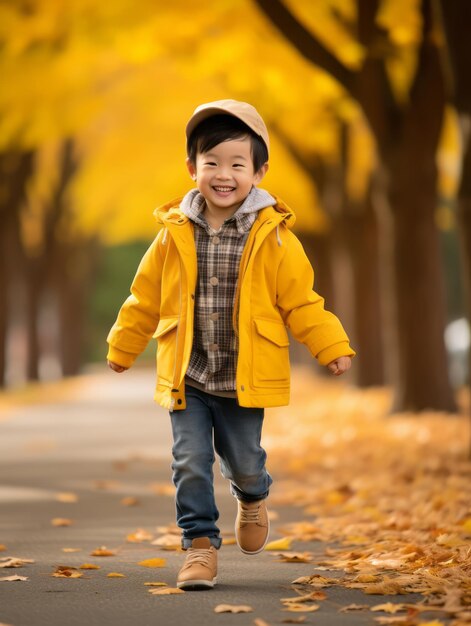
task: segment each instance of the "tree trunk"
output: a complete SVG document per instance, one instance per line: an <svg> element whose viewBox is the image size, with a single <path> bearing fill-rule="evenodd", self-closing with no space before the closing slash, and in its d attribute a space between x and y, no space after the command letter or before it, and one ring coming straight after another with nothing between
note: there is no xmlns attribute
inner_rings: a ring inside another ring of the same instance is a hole
<svg viewBox="0 0 471 626"><path fill-rule="evenodd" d="M463 278L468 321L471 325L471 142L470 138L471 116L466 115L466 120L463 120L463 126L467 126L467 131L463 132L465 146L460 187L458 194L458 231L460 235L463 273ZM469 349L468 356L468 381L471 381L471 349Z"/></svg>
<svg viewBox="0 0 471 626"><path fill-rule="evenodd" d="M7 369L6 354L9 322L10 316L15 314L14 303L10 303L11 287L18 280L24 269L19 230L19 211L25 199L25 192L28 181L33 171L34 151L17 152L12 151L0 153L0 227L1 231L0 270L0 292L3 296L0 317L0 387L5 386Z"/></svg>
<svg viewBox="0 0 471 626"><path fill-rule="evenodd" d="M27 380L31 381L35 381L39 380L40 342L38 324L41 305L41 299L43 292L43 275L40 267L33 265L35 261L29 260L27 264L30 265L27 277L26 302L26 322L27 344Z"/></svg>
<svg viewBox="0 0 471 626"><path fill-rule="evenodd" d="M325 300L328 309L334 311L336 306L334 292L334 282L332 273L331 254L332 243L329 232L323 234L303 232L299 234L299 238L312 265L315 273L315 281L314 288Z"/></svg>
<svg viewBox="0 0 471 626"><path fill-rule="evenodd" d="M348 244L350 248L355 288L354 292L355 346L360 356L361 364L358 368L357 383L360 387L385 385L384 356L382 330L382 313L380 303L380 266L378 240L378 227L376 215L369 195L365 203L356 212L352 206L347 217L348 231Z"/></svg>
<svg viewBox="0 0 471 626"><path fill-rule="evenodd" d="M447 360L443 333L445 325L445 290L438 231L434 219L436 172L434 160L424 158L414 169L412 163L403 163L402 172L394 174L395 185L391 192L390 202L395 216L394 225L394 254L396 303L399 331L399 379L396 386L395 409L415 411L429 409L454 412L456 408L448 377Z"/></svg>

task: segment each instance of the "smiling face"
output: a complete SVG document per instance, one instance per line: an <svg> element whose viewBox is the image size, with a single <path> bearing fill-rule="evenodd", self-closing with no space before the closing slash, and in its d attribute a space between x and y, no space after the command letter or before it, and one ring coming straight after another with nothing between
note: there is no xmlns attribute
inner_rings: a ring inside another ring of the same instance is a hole
<svg viewBox="0 0 471 626"><path fill-rule="evenodd" d="M263 178L268 168L268 164L264 164L259 171L255 173L251 151L252 145L251 140L248 136L242 138L224 141L211 148L208 152L197 153L194 165L188 158L187 166L191 176L196 182L198 189L205 198L207 206L210 212L219 212L223 211L226 219L238 209L250 192L253 186L258 184Z"/></svg>

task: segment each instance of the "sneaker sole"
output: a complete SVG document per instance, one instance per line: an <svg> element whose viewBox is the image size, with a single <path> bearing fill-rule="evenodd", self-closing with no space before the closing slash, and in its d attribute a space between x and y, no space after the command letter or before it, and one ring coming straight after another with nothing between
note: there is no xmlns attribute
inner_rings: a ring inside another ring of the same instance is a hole
<svg viewBox="0 0 471 626"><path fill-rule="evenodd" d="M181 589L196 590L202 590L212 588L216 585L217 581L217 577L214 577L213 580L207 580L203 579L183 581L181 582L177 582L177 588Z"/></svg>
<svg viewBox="0 0 471 626"><path fill-rule="evenodd" d="M236 542L241 552L247 555L254 555L258 554L264 550L268 542L270 530L270 522L268 519L268 526L267 535L264 543L260 548L255 551L248 551L242 548L237 541L237 533L236 536Z"/></svg>

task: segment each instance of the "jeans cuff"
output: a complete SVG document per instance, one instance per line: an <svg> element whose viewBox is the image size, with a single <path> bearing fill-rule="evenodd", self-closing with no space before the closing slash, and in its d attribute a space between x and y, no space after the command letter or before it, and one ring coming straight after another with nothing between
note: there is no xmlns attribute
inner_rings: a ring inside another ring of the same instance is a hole
<svg viewBox="0 0 471 626"><path fill-rule="evenodd" d="M237 499L246 502L253 502L265 499L269 496L269 490L259 495L250 495L243 492L239 490L236 486L231 483L230 490L232 495Z"/></svg>
<svg viewBox="0 0 471 626"><path fill-rule="evenodd" d="M199 537L182 537L181 542L181 546L183 550L186 550L192 547L192 540L197 538ZM209 537L212 546L213 546L217 549L221 548L222 540L220 537Z"/></svg>

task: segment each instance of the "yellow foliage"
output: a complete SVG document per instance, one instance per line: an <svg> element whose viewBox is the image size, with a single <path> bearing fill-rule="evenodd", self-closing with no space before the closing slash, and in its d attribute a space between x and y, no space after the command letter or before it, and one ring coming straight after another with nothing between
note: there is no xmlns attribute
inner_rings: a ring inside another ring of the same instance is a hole
<svg viewBox="0 0 471 626"><path fill-rule="evenodd" d="M332 164L339 158L339 134L342 123L350 125L352 138L347 187L354 200L363 198L375 157L371 139L360 118L358 107L331 76L313 66L284 39L250 0L226 0L193 7L190 14L186 0L175 0L170 5L144 0L137 6L129 0L101 3L91 0L63 4L54 0L32 0L26 13L18 3L0 5L0 73L3 82L0 89L0 150L13 145L38 149L37 175L31 186L22 219L22 236L30 255L40 254L44 244L44 214L58 175L56 150L65 137L75 137L80 149L80 168L70 189L71 223L78 234L98 234L107 244L154 237L156 228L151 212L157 206L185 193L193 184L186 173L184 127L194 108L203 101L232 97L254 103L266 121L272 138L270 170L263 186L280 197L297 213L297 230L322 231L329 226L308 169L295 162L285 144L286 136L308 164L315 155ZM285 0L291 11L341 62L354 71L360 68L367 53L354 37L358 4L353 0L320 0L314 3ZM414 72L421 25L418 0L384 0L377 21L387 32L390 41L374 53L386 54L392 86L398 99L405 101ZM442 187L446 195L456 182L455 153L448 140L441 159Z"/></svg>

